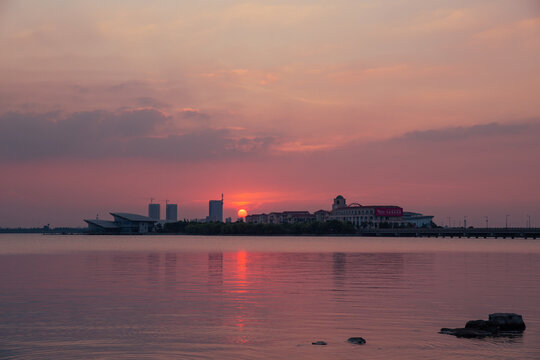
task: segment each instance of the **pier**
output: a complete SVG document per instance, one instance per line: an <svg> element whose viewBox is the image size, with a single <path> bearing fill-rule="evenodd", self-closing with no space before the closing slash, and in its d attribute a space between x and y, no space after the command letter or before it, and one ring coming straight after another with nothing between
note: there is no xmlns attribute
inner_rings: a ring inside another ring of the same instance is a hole
<svg viewBox="0 0 540 360"><path fill-rule="evenodd" d="M508 238L535 239L540 238L540 228L468 228L415 228L393 229L361 229L357 232L360 236L391 237L425 237L475 238Z"/></svg>

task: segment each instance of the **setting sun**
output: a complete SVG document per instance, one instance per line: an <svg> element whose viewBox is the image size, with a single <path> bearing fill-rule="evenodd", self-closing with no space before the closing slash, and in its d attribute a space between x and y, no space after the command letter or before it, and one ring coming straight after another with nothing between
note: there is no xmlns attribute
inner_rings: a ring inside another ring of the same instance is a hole
<svg viewBox="0 0 540 360"><path fill-rule="evenodd" d="M243 218L247 216L247 211L245 209L242 209L238 210L238 214L237 212L238 217Z"/></svg>

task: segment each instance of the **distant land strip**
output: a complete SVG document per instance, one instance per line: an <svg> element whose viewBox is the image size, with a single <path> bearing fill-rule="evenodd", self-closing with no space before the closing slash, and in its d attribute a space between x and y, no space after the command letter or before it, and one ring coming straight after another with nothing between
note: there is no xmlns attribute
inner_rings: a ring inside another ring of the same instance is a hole
<svg viewBox="0 0 540 360"><path fill-rule="evenodd" d="M221 223L217 222L207 223L185 222L166 223L157 233L204 235L330 235L364 236L377 237L438 237L497 238L530 238L535 239L540 237L540 228L468 228L458 227L452 228L436 227L416 228L412 227L398 228L373 228L357 229L351 222L332 221L289 224L256 224L239 222L235 223Z"/></svg>
<svg viewBox="0 0 540 360"><path fill-rule="evenodd" d="M540 228L476 228L472 227L466 228L461 227L391 228L364 228L358 229L351 223L332 220L325 222L319 222L288 224L256 224L239 222L231 223L212 222L204 223L188 221L165 223L157 227L155 232L147 233L147 235L173 234L178 235L208 235L225 236L229 235L272 236L322 236L331 235L377 237L420 237L481 238L514 238L535 239L540 238ZM87 234L89 228L69 227L59 227L55 228L41 227L31 228L0 228L0 233L32 233L68 235ZM119 234L109 233L108 235L137 235L135 234Z"/></svg>

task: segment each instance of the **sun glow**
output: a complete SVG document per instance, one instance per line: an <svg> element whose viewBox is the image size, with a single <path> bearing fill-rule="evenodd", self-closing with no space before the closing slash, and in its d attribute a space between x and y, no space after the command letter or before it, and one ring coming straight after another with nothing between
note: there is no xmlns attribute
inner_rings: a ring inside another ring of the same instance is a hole
<svg viewBox="0 0 540 360"><path fill-rule="evenodd" d="M247 215L247 211L245 209L242 209L238 210L237 214L239 218L245 218Z"/></svg>

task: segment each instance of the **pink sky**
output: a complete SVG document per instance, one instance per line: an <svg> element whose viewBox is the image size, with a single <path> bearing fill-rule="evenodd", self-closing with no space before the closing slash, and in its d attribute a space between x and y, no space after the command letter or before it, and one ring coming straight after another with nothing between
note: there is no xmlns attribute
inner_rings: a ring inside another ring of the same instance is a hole
<svg viewBox="0 0 540 360"><path fill-rule="evenodd" d="M400 205L406 210L435 215L439 224L457 223L467 216L469 224L483 226L487 215L491 225L504 225L507 213L513 226L523 226L529 214L533 225L540 226L540 29L540 6L537 1L363 1L359 0L307 1L135 1L0 1L0 227L83 225L82 218L107 217L109 211L145 212L149 197L179 203L180 218L206 217L209 200L225 195L225 216L234 216L240 207L252 212L329 209L333 197L342 193L351 203Z"/></svg>

